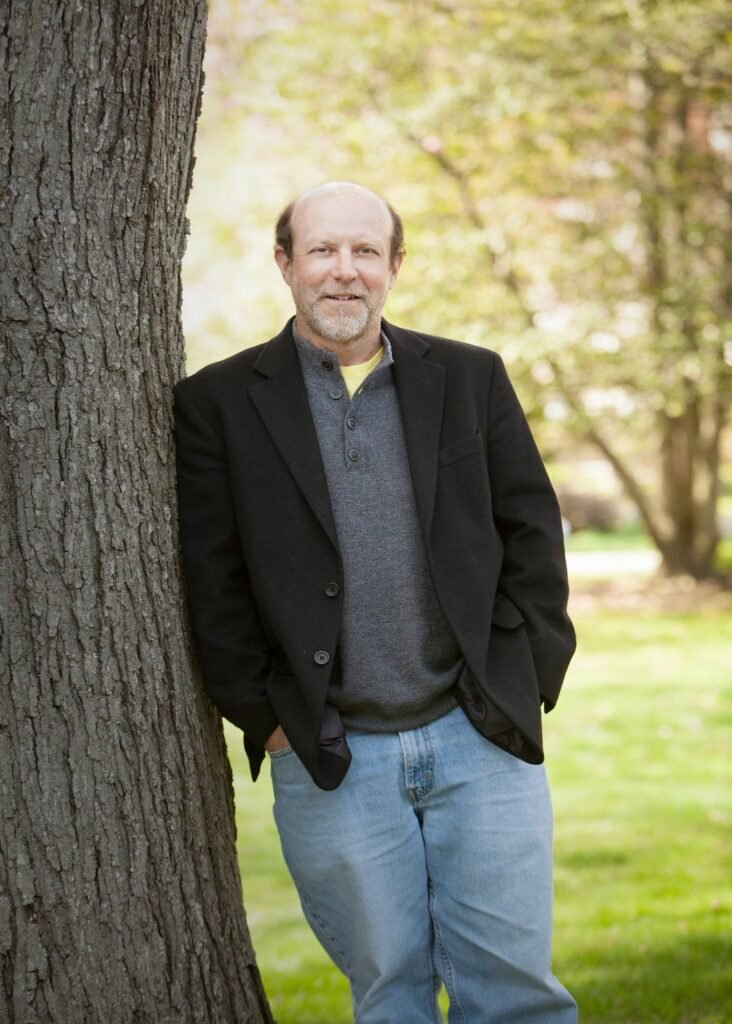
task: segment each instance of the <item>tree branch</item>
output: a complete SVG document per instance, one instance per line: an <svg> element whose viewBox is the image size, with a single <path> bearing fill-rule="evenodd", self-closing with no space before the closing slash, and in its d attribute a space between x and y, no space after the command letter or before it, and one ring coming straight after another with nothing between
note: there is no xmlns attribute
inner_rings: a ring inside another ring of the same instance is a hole
<svg viewBox="0 0 732 1024"><path fill-rule="evenodd" d="M408 141L439 166L442 171L456 183L464 213L471 226L484 233L488 227L472 192L470 175L459 167L446 153L441 145L428 145L426 140L406 130L404 135ZM523 284L511 264L510 253L512 248L503 235L503 252L496 249L486 240L482 242L482 247L488 258L494 277L506 287L516 302L527 327L534 327L534 314L528 302Z"/></svg>

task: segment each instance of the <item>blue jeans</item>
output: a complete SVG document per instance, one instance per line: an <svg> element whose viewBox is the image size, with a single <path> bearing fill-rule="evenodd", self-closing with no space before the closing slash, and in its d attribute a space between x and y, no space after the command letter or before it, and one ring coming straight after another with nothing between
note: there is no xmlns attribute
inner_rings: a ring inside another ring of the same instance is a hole
<svg viewBox="0 0 732 1024"><path fill-rule="evenodd" d="M435 1024L443 1019L436 1000L442 983L449 990L449 1024L576 1024L576 1002L551 972L552 888L552 812L544 767L524 763L481 737L459 708L423 728L392 734L348 733L353 760L344 782L333 792L318 790L290 747L271 755L275 816L284 855L310 926L334 962L350 981L357 1024Z"/></svg>

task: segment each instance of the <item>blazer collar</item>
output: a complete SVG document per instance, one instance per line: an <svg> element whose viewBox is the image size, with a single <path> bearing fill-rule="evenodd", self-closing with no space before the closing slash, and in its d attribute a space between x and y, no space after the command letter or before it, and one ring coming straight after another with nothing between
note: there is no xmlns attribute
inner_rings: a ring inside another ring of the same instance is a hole
<svg viewBox="0 0 732 1024"><path fill-rule="evenodd" d="M262 375L262 379L249 386L249 394L267 430L317 518L336 547L337 537L324 467L292 332L293 317L280 334L266 344L253 366Z"/></svg>
<svg viewBox="0 0 732 1024"><path fill-rule="evenodd" d="M426 543L429 537L437 486L441 430L445 397L445 368L429 359L430 344L421 336L383 321L383 327L392 345L395 377L417 510Z"/></svg>

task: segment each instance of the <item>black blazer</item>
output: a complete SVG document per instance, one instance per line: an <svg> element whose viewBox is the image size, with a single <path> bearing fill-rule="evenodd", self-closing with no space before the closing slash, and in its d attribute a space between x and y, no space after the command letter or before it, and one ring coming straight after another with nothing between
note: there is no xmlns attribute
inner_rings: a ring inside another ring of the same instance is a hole
<svg viewBox="0 0 732 1024"><path fill-rule="evenodd" d="M259 773L265 741L279 723L318 786L334 789L345 775L350 758L335 754L322 733L330 674L339 671L338 647L342 592L342 568L324 469L290 324L275 339L205 368L175 385L175 400L181 540L192 627L206 689L223 715L243 730L253 778ZM576 640L566 612L567 583L560 515L552 487L500 358L488 350L383 324L393 349L395 378L419 517L435 590L467 663L455 694L475 726L482 731L497 711L515 726L514 740L505 745L524 760L542 761L541 710L554 707Z"/></svg>

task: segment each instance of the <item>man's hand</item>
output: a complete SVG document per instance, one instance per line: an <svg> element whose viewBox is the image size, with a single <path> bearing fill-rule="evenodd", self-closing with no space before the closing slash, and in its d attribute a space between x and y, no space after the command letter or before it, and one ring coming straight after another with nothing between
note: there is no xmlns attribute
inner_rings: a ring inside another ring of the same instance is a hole
<svg viewBox="0 0 732 1024"><path fill-rule="evenodd" d="M272 753L283 749L289 745L288 739L281 726L278 726L266 741L264 746L266 751Z"/></svg>

